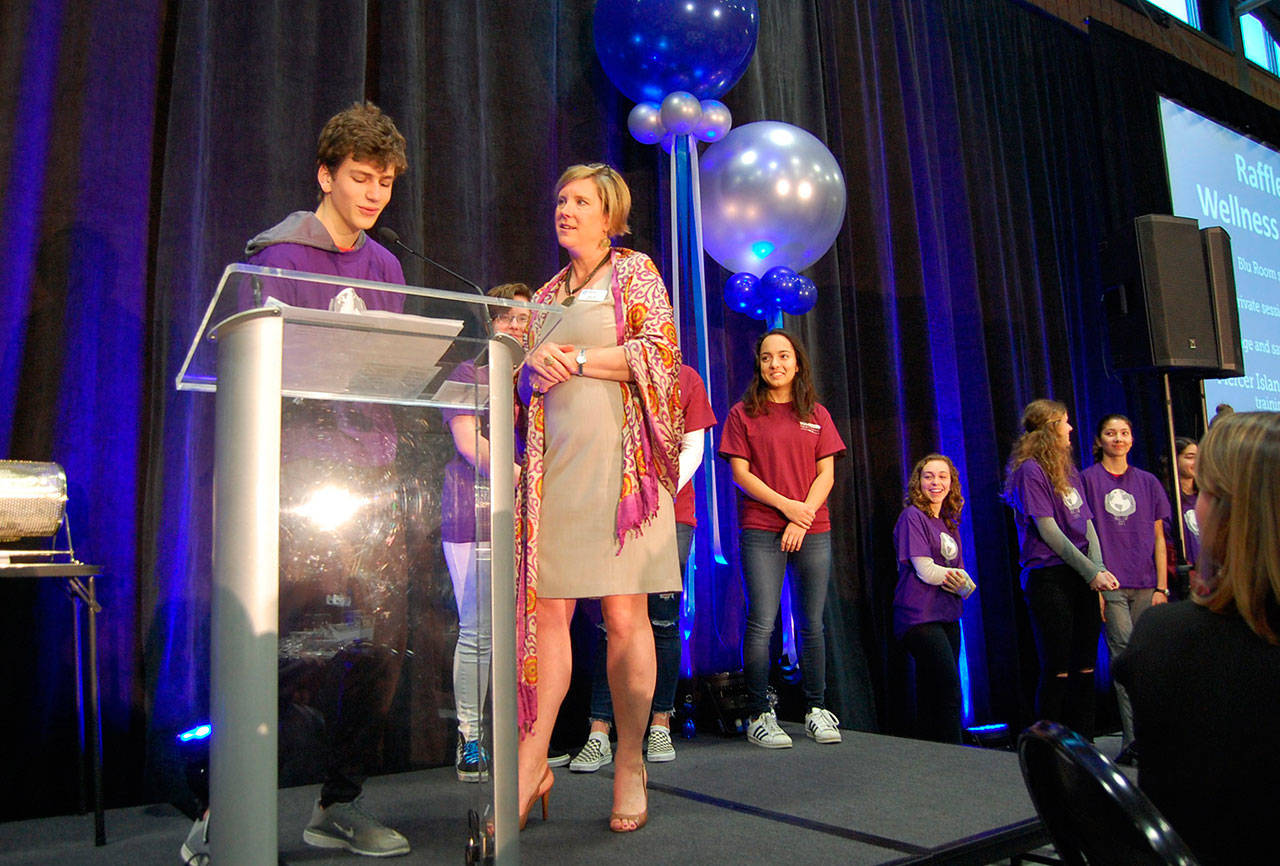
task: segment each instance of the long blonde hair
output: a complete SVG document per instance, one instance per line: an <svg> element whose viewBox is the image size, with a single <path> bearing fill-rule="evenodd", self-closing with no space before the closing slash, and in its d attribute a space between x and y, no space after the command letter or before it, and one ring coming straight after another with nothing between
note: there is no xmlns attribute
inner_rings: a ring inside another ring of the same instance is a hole
<svg viewBox="0 0 1280 866"><path fill-rule="evenodd" d="M1236 611L1256 634L1272 644L1279 644L1280 618L1280 414L1272 412L1250 412L1218 417L1200 444L1195 474L1206 513L1200 527L1202 541L1199 574L1207 590L1195 596L1195 601L1217 612Z"/></svg>
<svg viewBox="0 0 1280 866"><path fill-rule="evenodd" d="M1006 469L1005 496L1010 496L1009 482L1018 466L1029 459L1034 459L1046 473L1054 490L1060 494L1065 494L1070 490L1069 477L1073 463L1069 449L1063 449L1058 440L1057 424L1067 417L1067 407L1060 402L1048 399L1037 399L1028 404L1022 413L1021 422L1024 431L1014 445Z"/></svg>

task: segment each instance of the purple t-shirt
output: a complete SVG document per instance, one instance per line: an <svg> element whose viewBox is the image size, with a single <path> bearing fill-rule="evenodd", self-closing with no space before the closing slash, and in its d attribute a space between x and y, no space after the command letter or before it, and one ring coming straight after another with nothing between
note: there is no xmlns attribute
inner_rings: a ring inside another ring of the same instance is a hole
<svg viewBox="0 0 1280 866"><path fill-rule="evenodd" d="M1093 515L1083 495L1080 475L1073 465L1068 474L1069 491L1064 495L1056 492L1043 468L1033 459L1027 459L1016 468L1009 479L1009 503L1015 509L1020 549L1019 561L1023 568L1024 578L1027 570L1066 564L1041 538L1034 522L1035 518L1052 517L1069 541L1083 553L1088 556L1087 525Z"/></svg>
<svg viewBox="0 0 1280 866"><path fill-rule="evenodd" d="M443 541L449 543L475 543L476 537L475 491L476 468L457 452L445 468L441 505L442 515L441 535ZM471 360L457 366L448 380L470 384L488 385L488 366L479 367ZM474 410L447 408L442 410L443 425L448 429L455 418L476 415ZM488 439L488 412L479 414L480 434Z"/></svg>
<svg viewBox="0 0 1280 866"><path fill-rule="evenodd" d="M898 639L913 626L929 622L954 622L960 619L963 601L959 596L920 579L911 561L911 557L924 556L943 568L964 569L960 540L941 518L934 517L914 506L908 506L901 514L894 528L894 537L899 569L899 576L893 603L894 634Z"/></svg>
<svg viewBox="0 0 1280 866"><path fill-rule="evenodd" d="M248 263L254 265L404 285L405 280L399 260L384 247L366 236L365 241L359 248L348 251L326 250L299 243L274 243L261 249L249 258ZM271 295L287 305L325 309L343 287L327 284L285 280L264 280L262 288L263 299ZM370 310L403 311L404 294L360 289L356 292Z"/></svg>
<svg viewBox="0 0 1280 866"><path fill-rule="evenodd" d="M384 466L394 461L398 438L390 408L383 405L306 400L299 404L287 403L282 428L282 460L319 459L365 466ZM278 242L258 249L248 260L248 264L400 284L405 282L399 261L389 251L366 236L364 244L350 251L326 250L302 243ZM263 280L262 301L271 296L289 305L325 309L342 287L291 280ZM399 293L359 290L368 309L402 312L404 296ZM242 307L253 306L253 299L241 297Z"/></svg>
<svg viewBox="0 0 1280 866"><path fill-rule="evenodd" d="M819 404L814 404L812 416L808 421L800 421L791 403L766 403L764 412L754 417L748 415L741 401L732 407L722 434L719 453L724 458L739 457L748 460L752 472L774 491L791 499L804 501L816 476L818 459L843 453L845 446L827 410ZM781 532L788 522L781 512L744 494L739 495L740 528ZM825 501L817 510L809 534L830 531L829 513Z"/></svg>
<svg viewBox="0 0 1280 866"><path fill-rule="evenodd" d="M1158 584L1154 561L1155 546L1154 525L1156 521L1167 521L1172 516L1168 498L1158 480L1150 473L1132 466L1118 477L1107 471L1101 463L1096 463L1081 474L1085 498L1093 515L1102 555L1108 569L1118 580L1121 588L1138 589L1153 588Z"/></svg>
<svg viewBox="0 0 1280 866"><path fill-rule="evenodd" d="M1195 510L1198 497L1198 492L1182 496L1181 505L1183 510L1184 544L1184 550L1187 563L1197 569L1201 542L1197 516Z"/></svg>

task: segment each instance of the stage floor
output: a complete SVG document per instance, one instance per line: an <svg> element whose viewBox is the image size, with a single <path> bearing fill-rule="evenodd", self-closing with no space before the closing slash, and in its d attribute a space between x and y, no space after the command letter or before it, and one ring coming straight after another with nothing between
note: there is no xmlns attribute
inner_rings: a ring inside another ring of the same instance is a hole
<svg viewBox="0 0 1280 866"><path fill-rule="evenodd" d="M841 745L819 745L805 737L801 725L783 724L796 741L792 750L764 750L737 740L705 736L676 743L677 760L649 766L651 821L637 834L612 834L607 827L613 766L590 775L559 769L550 802L550 821L542 822L537 807L520 841L523 862L564 866L622 861L662 864L697 864L738 862L883 864L998 862L1047 842L1023 785L1015 754L845 731ZM0 865L65 863L174 866L190 822L170 805L108 811L106 847L92 847L92 816L63 817L0 824ZM467 833L466 814L488 787L458 783L451 767L370 779L364 797L368 809L407 836L414 850L394 863L461 864ZM350 854L309 848L300 837L318 789L308 786L279 792L281 862L322 866L370 862Z"/></svg>

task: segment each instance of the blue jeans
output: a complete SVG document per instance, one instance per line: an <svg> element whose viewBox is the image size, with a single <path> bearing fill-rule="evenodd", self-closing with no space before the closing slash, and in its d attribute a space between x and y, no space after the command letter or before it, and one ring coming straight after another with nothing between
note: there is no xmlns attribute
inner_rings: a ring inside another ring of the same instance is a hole
<svg viewBox="0 0 1280 866"><path fill-rule="evenodd" d="M749 715L753 717L769 709L767 689L771 661L769 647L778 613L786 567L791 566L792 606L798 632L802 674L802 685L807 707L825 707L825 647L823 617L832 564L830 532L806 534L798 552L783 552L780 547L782 532L745 529L740 532L741 560L746 592L747 610L743 655Z"/></svg>
<svg viewBox="0 0 1280 866"><path fill-rule="evenodd" d="M669 713L673 710L681 657L681 644L679 632L681 592L668 593L652 593L648 595L648 611L655 644L657 675L651 713ZM611 722L613 718L611 696L607 674L607 631L602 620L599 626L602 634L594 659L590 708L590 719ZM676 523L678 558L683 575L691 547L694 527Z"/></svg>

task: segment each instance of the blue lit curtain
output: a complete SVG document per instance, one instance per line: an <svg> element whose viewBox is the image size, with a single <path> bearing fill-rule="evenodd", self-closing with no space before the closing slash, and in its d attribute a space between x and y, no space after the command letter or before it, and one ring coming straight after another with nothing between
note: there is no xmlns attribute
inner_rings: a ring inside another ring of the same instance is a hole
<svg viewBox="0 0 1280 866"><path fill-rule="evenodd" d="M605 158L625 171L636 199L629 244L668 259L663 154L625 134L626 103L594 60L589 2L395 4L352 0L299 11L298 4L184 0L104 6L77 0L29 0L0 18L0 208L8 233L0 252L0 431L6 457L59 460L71 477L73 522L82 558L105 564L102 655L109 797L114 804L165 798L183 785L169 744L175 729L207 710L211 398L174 392L172 379L223 265L240 257L245 238L314 200L313 138L324 119L354 99L373 98L394 116L410 141L410 168L383 219L412 244L483 283L545 280L560 264L550 222L550 187L565 164ZM1157 419L1152 388L1124 386L1107 376L1097 301L1097 245L1120 220L1144 211L1158 144L1134 132L1132 100L1151 93L1151 67L1189 94L1276 126L1270 114L1174 64L1144 65L1131 45L1091 36L1011 0L896 0L873 2L761 0L760 47L744 79L725 97L738 124L769 118L799 125L826 142L844 168L849 194L848 223L832 252L810 271L821 291L817 311L792 324L809 344L821 393L849 446L831 500L838 531L836 578L828 618L830 704L845 721L866 729L908 731L906 663L888 634L895 571L891 537L907 472L918 455L939 448L957 459L968 500L962 540L981 589L964 622L974 718L1027 720L1034 660L1013 565L1012 526L996 495L1021 405L1041 394L1062 398L1082 421L1119 408ZM69 604L56 586L0 586L0 691L11 703L3 718L0 818L65 810L74 800L73 730L70 725ZM700 673L738 667L743 610L738 564L716 565L701 538L692 661ZM761 326L725 309L718 296L726 273L709 268L713 405L722 419L751 376L750 345ZM1090 63L1122 79L1110 97L1095 98ZM449 287L448 279L407 260L409 281ZM730 512L722 529L731 548L736 527Z"/></svg>
<svg viewBox="0 0 1280 866"><path fill-rule="evenodd" d="M97 591L106 611L99 621L104 727L110 732L108 766L118 771L139 760L148 702L141 679L143 638L149 623L150 579L143 579L141 532L148 437L159 432L151 423L149 332L153 224L151 176L163 3L103 4L34 0L5 6L0 28L0 208L6 230L0 256L0 453L9 458L58 461L68 473L73 540L81 560L106 566ZM68 809L75 799L71 607L58 580L9 582L0 587L0 635L5 657L0 676L5 709L0 719L0 818ZM126 772L113 793L139 795L138 774Z"/></svg>

